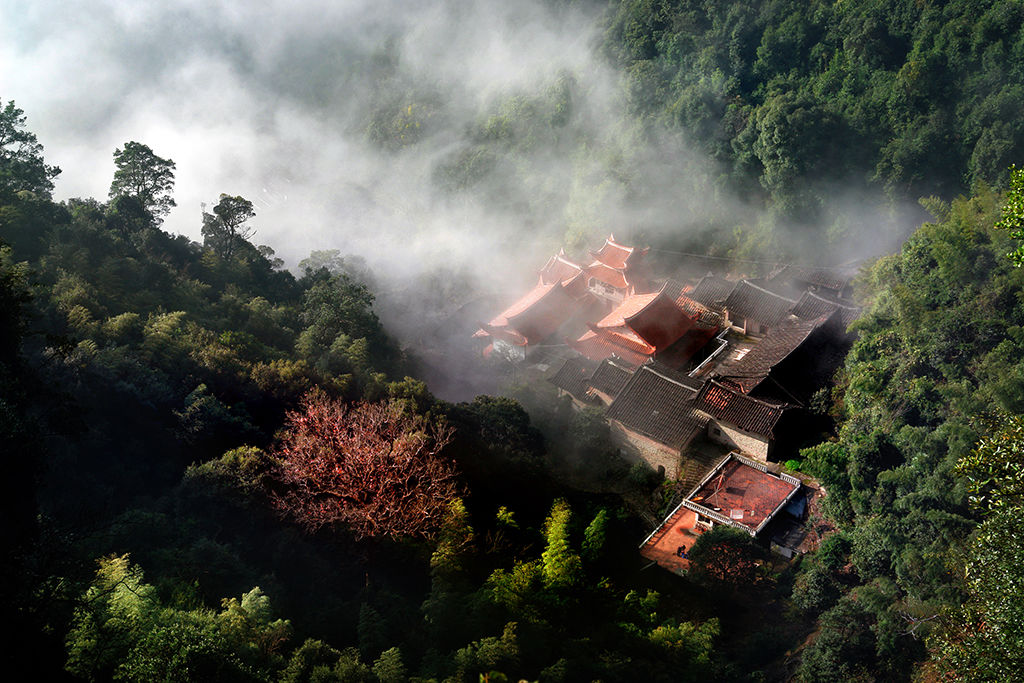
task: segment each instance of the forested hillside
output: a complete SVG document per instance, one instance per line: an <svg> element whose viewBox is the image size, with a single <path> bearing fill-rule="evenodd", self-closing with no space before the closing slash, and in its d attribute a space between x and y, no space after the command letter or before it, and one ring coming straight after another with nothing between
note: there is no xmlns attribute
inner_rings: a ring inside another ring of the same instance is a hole
<svg viewBox="0 0 1024 683"><path fill-rule="evenodd" d="M3 601L8 619L24 625L5 657L10 670L50 679L72 676L93 680L405 680L407 676L470 681L489 671L557 678L698 679L721 667L713 646L719 622L705 604L679 605L684 588L636 573L635 536L643 531L617 501L560 486L543 469L552 452L514 400L483 396L463 405L438 402L421 382L403 375L408 363L380 326L372 308L373 296L336 253L317 253L303 262L301 278L282 270L268 247L251 244L252 203L225 194L203 218L203 245L163 232L160 220L172 196L175 164L139 142L117 149L109 201L52 202L49 195L59 169L48 167L20 109L6 106L2 187L2 305L4 328L2 437L9 474L4 487L7 548ZM595 449L606 448L599 435L589 437Z"/></svg>
<svg viewBox="0 0 1024 683"><path fill-rule="evenodd" d="M1024 161L1024 10L1018 2L697 2L658 0L550 2L521 19L589 21L596 61L475 97L473 80L429 79L399 32L356 52L323 50L315 70L283 58L279 93L291 103L314 102L332 134L353 136L353 184L338 191L366 224L309 225L338 240L287 267L263 237L266 215L258 199L210 187L190 238L168 230L181 171L169 151L129 139L114 149L107 197L56 199L63 179L32 130L33 113L0 99L0 454L7 469L0 498L5 546L0 592L4 620L18 626L2 657L16 680L539 681L1024 681L1024 550L1020 525L1024 463L1024 174L1010 166ZM719 528L696 541L685 578L645 565L636 547L680 497L679 487L619 458L600 410L577 410L548 386L512 386L462 402L438 400L419 376L426 365L458 374L497 372L443 339L496 260L559 243L579 247L619 226L650 242L657 265L682 268L678 256L698 250L744 278L777 261L848 260L896 244L895 252L865 263L854 285L863 313L850 327L856 339L831 388L814 396L815 418L835 431L790 463L822 486L819 549L787 562L744 535ZM458 263L454 248L405 281L381 263L455 216L473 227L442 243L469 241L474 265ZM440 17L479 10L478 3L452 3ZM380 218L404 212L414 216L393 226ZM344 126L329 116L344 101Z"/></svg>
<svg viewBox="0 0 1024 683"><path fill-rule="evenodd" d="M1024 155L1024 125L1017 114L1024 105L1024 8L1014 2L783 2L716 3L660 0L627 0L615 4L603 47L627 73L631 110L651 124L682 128L724 167L723 182L733 182L765 196L779 217L834 225L837 230L850 223L835 210L836 195L871 197L883 191L891 198L912 200L935 194L949 199L980 181L997 185L1007 182L1007 167Z"/></svg>
<svg viewBox="0 0 1024 683"><path fill-rule="evenodd" d="M1006 256L1013 246L1006 232L993 229L1000 217L999 198L985 189L970 199L927 203L937 218L914 233L899 253L879 260L862 278L863 295L872 305L854 325L859 334L835 395L841 422L837 438L805 452L808 466L826 485L828 514L842 526L828 559L820 555L797 581L793 596L796 603L819 615L822 631L804 656L803 671L811 681L837 677L907 678L932 647L973 651L961 661L942 656L937 663L971 680L1000 680L995 671L1019 673L1019 649L1011 645L1021 622L990 611L991 603L963 613L958 605L979 588L974 576L981 552L1000 567L1019 565L1020 553L1014 544L977 540L964 545L979 520L979 486L991 495L1002 495L1001 470L1020 467L1012 451L975 450L980 438L1014 443L1011 427L1024 397L1020 360L1022 312L1020 298L1024 275ZM985 570L1002 591L1014 594L1019 584L990 564ZM986 653L990 636L1000 644ZM1012 486L1003 502L1012 505Z"/></svg>

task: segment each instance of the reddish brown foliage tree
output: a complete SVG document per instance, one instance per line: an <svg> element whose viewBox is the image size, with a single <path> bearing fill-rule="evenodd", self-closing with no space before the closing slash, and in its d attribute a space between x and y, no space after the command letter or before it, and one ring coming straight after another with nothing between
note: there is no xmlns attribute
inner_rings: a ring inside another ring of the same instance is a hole
<svg viewBox="0 0 1024 683"><path fill-rule="evenodd" d="M701 535L688 553L690 564L689 576L695 582L719 588L745 589L765 582L765 577L763 551L748 534L740 530L722 525L717 525L714 529Z"/></svg>
<svg viewBox="0 0 1024 683"><path fill-rule="evenodd" d="M357 537L430 536L439 528L449 503L460 491L454 466L438 454L451 439L451 428L427 423L422 417L408 414L399 403L361 403L350 407L315 391L305 397L301 410L288 413L288 430L273 454L278 462L274 477L280 486L273 496L278 508L311 530L341 524L353 530Z"/></svg>

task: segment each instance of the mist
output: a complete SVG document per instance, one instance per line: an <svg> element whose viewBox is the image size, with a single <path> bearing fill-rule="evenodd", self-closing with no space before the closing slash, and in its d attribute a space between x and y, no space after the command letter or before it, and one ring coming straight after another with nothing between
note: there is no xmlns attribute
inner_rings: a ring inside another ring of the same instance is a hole
<svg viewBox="0 0 1024 683"><path fill-rule="evenodd" d="M241 195L256 203L255 242L268 245L292 268L313 250L333 249L363 258L373 273L384 323L408 344L434 316L436 323L476 299L482 312L515 298L550 254L563 245L579 250L613 231L619 239L679 244L687 234L757 225L764 216L720 179L725 171L678 132L653 133L628 116L622 79L597 52L601 38L600 7L528 0L500 3L476 0L305 2L298 7L286 2L36 2L24 7L0 1L0 96L24 109L50 164L61 166L55 197L106 197L113 171L112 151L132 139L176 162L175 207L163 228L199 240L202 206L215 204L220 193ZM868 220L838 219L831 238L841 253L851 244L878 249L878 243L863 238L864 225L900 219L888 208L873 208L859 197L836 205L857 208ZM865 254L851 250L828 257L836 262ZM808 258L821 258L821 240L810 246Z"/></svg>

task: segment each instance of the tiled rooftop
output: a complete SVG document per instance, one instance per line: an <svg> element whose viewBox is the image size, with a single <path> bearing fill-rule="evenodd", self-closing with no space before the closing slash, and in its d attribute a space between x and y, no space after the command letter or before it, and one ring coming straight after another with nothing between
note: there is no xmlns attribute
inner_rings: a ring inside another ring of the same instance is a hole
<svg viewBox="0 0 1024 683"><path fill-rule="evenodd" d="M790 281L798 284L824 288L839 292L845 288L856 273L855 269L849 268L814 268L788 265L781 268L770 275L768 280L773 282Z"/></svg>
<svg viewBox="0 0 1024 683"><path fill-rule="evenodd" d="M627 288L629 284L623 271L606 265L601 263L595 263L588 266L584 269L587 275L611 286L617 289L623 289Z"/></svg>
<svg viewBox="0 0 1024 683"><path fill-rule="evenodd" d="M547 295L552 292L557 285L553 283L549 284L538 283L536 286L511 305L503 312L490 321L490 326L503 327L509 325L509 319L514 317L527 310Z"/></svg>
<svg viewBox="0 0 1024 683"><path fill-rule="evenodd" d="M609 358L616 357L627 364L636 367L650 359L650 354L639 349L636 344L627 345L623 343L615 343L620 340L607 335L600 335L592 331L589 331L576 340L570 342L570 346L583 355L592 360L599 361Z"/></svg>
<svg viewBox="0 0 1024 683"><path fill-rule="evenodd" d="M695 401L695 408L709 415L717 421L734 425L744 431L774 439L773 430L787 407L755 399L710 380L702 387Z"/></svg>
<svg viewBox="0 0 1024 683"><path fill-rule="evenodd" d="M732 524L743 527L752 532L758 531L762 524L771 517L782 504L799 489L799 485L758 469L733 456L728 459L696 490L686 498L688 502L728 518Z"/></svg>
<svg viewBox="0 0 1024 683"><path fill-rule="evenodd" d="M786 317L796 301L782 296L766 289L747 280L742 280L729 295L724 304L730 319L735 321L741 318L753 320L770 327L775 326Z"/></svg>
<svg viewBox="0 0 1024 683"><path fill-rule="evenodd" d="M595 324L599 327L618 327L626 325L626 319L642 311L656 299L660 295L657 293L633 295L627 297L607 315Z"/></svg>
<svg viewBox="0 0 1024 683"><path fill-rule="evenodd" d="M551 258L540 271L540 276L542 284L551 284L555 282L564 282L577 276L582 270L580 266L567 259L564 254L564 250Z"/></svg>
<svg viewBox="0 0 1024 683"><path fill-rule="evenodd" d="M606 359L597 367L589 381L589 386L598 391L614 398L621 392L628 382L633 371L610 359Z"/></svg>
<svg viewBox="0 0 1024 683"><path fill-rule="evenodd" d="M625 427L673 448L681 448L706 427L708 419L693 410L693 399L696 393L693 389L654 370L649 366L643 366L636 371L630 381L609 407L606 416L619 422Z"/></svg>
<svg viewBox="0 0 1024 683"><path fill-rule="evenodd" d="M805 291L791 312L802 319L814 319L832 313L838 309L842 318L843 326L847 327L859 314L861 309L853 304L843 301L838 301L811 291Z"/></svg>
<svg viewBox="0 0 1024 683"><path fill-rule="evenodd" d="M503 335L520 344L535 344L552 335L578 309L579 303L568 295L560 282L547 285L539 284L489 323L483 327L484 335L478 333L474 336Z"/></svg>
<svg viewBox="0 0 1024 683"><path fill-rule="evenodd" d="M659 351L670 346L694 326L694 322L669 298L659 293L630 296L595 325L589 325L590 329L570 345L591 360L599 361L616 355L634 365L639 365Z"/></svg>
<svg viewBox="0 0 1024 683"><path fill-rule="evenodd" d="M770 332L760 343L753 345L747 353L738 359L725 361L715 369L715 375L742 386L745 393L757 386L760 381L767 377L772 368L781 362L801 345L812 332L828 322L830 316L823 316L813 320L802 320L794 317L784 321Z"/></svg>
<svg viewBox="0 0 1024 683"><path fill-rule="evenodd" d="M557 387L569 393L580 401L588 401L587 394L589 387L588 380L594 369L594 364L583 359L572 358L565 361L563 365L548 381Z"/></svg>
<svg viewBox="0 0 1024 683"><path fill-rule="evenodd" d="M733 282L709 273L697 283L692 291L687 294L688 298L712 309L721 310L722 306L736 285Z"/></svg>
<svg viewBox="0 0 1024 683"><path fill-rule="evenodd" d="M641 309L628 316L624 316L625 324L647 342L659 350L664 349L679 339L689 330L694 327L694 320L683 311L672 299L659 293Z"/></svg>
<svg viewBox="0 0 1024 683"><path fill-rule="evenodd" d="M610 235L602 246L598 251L590 251L591 255L598 261L613 268L623 268L636 256L642 256L647 253L647 249L638 250L634 247L629 247L621 244L615 241L614 235Z"/></svg>

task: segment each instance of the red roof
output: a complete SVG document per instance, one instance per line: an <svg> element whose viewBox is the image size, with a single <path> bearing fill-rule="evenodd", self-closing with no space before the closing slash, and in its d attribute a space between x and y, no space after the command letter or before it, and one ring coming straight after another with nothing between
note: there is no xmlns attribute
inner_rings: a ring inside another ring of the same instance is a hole
<svg viewBox="0 0 1024 683"><path fill-rule="evenodd" d="M675 369L682 368L694 355L708 344L719 331L718 327L707 327L695 326L689 330L678 340L663 351L659 352L659 361Z"/></svg>
<svg viewBox="0 0 1024 683"><path fill-rule="evenodd" d="M634 313L623 316L626 325L634 331L648 343L660 350L666 348L679 339L694 326L694 320L689 316L671 299L658 293L641 308Z"/></svg>
<svg viewBox="0 0 1024 683"><path fill-rule="evenodd" d="M648 248L641 249L626 246L616 242L611 234L599 250L589 252L595 260L584 268L588 275L617 289L626 289L635 284L635 278L631 273L638 259L647 253Z"/></svg>
<svg viewBox="0 0 1024 683"><path fill-rule="evenodd" d="M596 252L592 251L590 253L597 261L613 268L625 268L634 255L641 256L645 255L649 249L638 250L634 247L629 247L616 242L614 235L610 235L600 249Z"/></svg>
<svg viewBox="0 0 1024 683"><path fill-rule="evenodd" d="M624 337L596 333L590 330L575 341L569 341L570 346L591 360L600 361L616 356L632 366L639 366L648 361L653 353L653 349L647 351L635 344L630 344Z"/></svg>
<svg viewBox="0 0 1024 683"><path fill-rule="evenodd" d="M731 524L745 528L755 534L799 488L799 484L795 484L752 466L732 455L687 498L688 502L715 512L729 519Z"/></svg>
<svg viewBox="0 0 1024 683"><path fill-rule="evenodd" d="M551 284L555 282L564 282L571 280L582 272L582 268L565 257L564 250L560 250L558 254L550 258L540 272L541 284Z"/></svg>
<svg viewBox="0 0 1024 683"><path fill-rule="evenodd" d="M555 284L546 284L540 283L529 292L511 305L503 312L490 321L489 325L497 327L503 327L508 326L510 318L514 317L529 309L551 292L556 289Z"/></svg>
<svg viewBox="0 0 1024 683"><path fill-rule="evenodd" d="M695 401L695 407L711 416L720 422L731 424L745 431L774 439L773 431L788 406L770 403L753 398L710 380L702 388Z"/></svg>
<svg viewBox="0 0 1024 683"><path fill-rule="evenodd" d="M615 268L599 262L595 262L584 269L588 276L592 277L617 289L626 289L629 285L624 270Z"/></svg>
<svg viewBox="0 0 1024 683"><path fill-rule="evenodd" d="M587 277L581 269L575 276L563 281L563 285L567 293L574 298L579 299L588 294L587 285Z"/></svg>
<svg viewBox="0 0 1024 683"><path fill-rule="evenodd" d="M629 296L617 307L595 325L590 325L590 330L572 344L578 351L593 360L600 361L615 355L634 364L638 364L672 345L695 326L694 320L678 307L672 299L660 293Z"/></svg>
<svg viewBox="0 0 1024 683"><path fill-rule="evenodd" d="M552 334L574 313L576 303L560 283L546 284L541 283L517 301L483 328L484 335L477 332L474 336L497 336L518 345L536 344Z"/></svg>
<svg viewBox="0 0 1024 683"><path fill-rule="evenodd" d="M626 319L639 313L647 306L653 302L659 295L657 292L651 294L633 295L626 298L623 302L597 323L597 327L606 328L622 327L626 325Z"/></svg>

